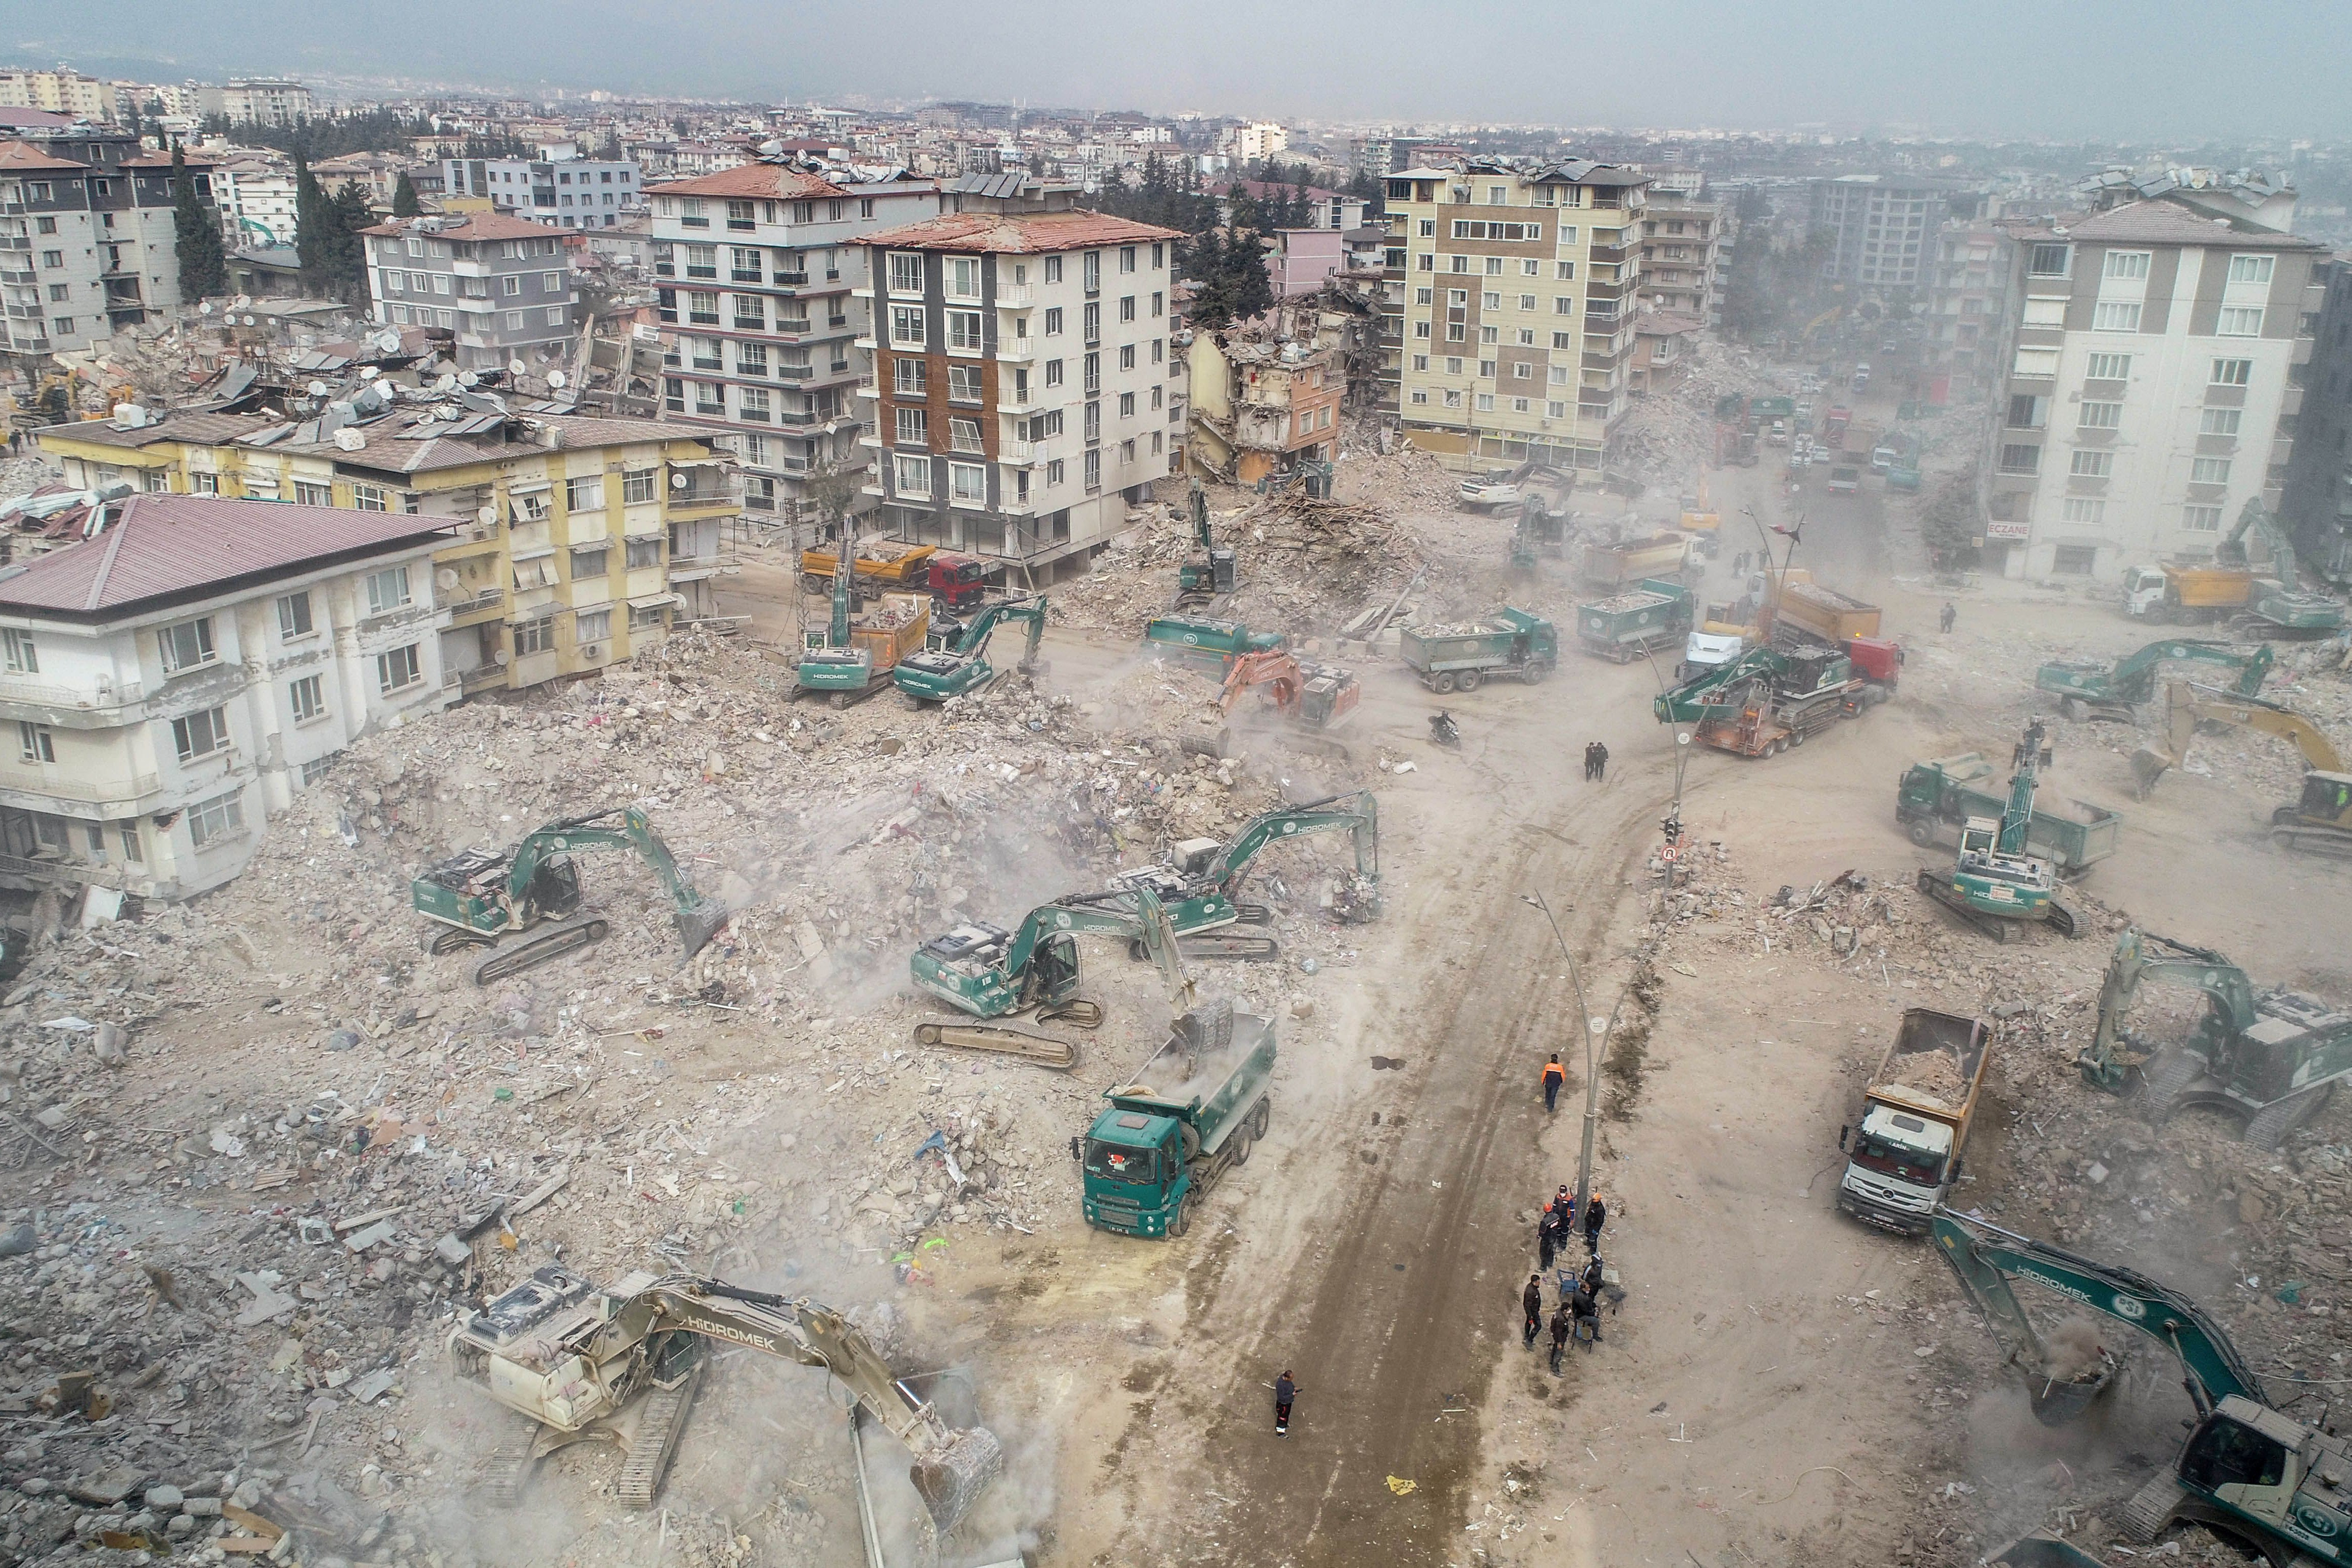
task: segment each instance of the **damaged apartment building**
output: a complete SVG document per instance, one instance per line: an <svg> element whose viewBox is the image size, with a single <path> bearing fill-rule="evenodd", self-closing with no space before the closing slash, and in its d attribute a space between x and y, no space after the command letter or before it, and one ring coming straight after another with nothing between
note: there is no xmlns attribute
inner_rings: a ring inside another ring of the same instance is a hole
<svg viewBox="0 0 2352 1568"><path fill-rule="evenodd" d="M1353 368L1370 356L1372 318L1318 299L1284 304L1258 321L1215 331L1195 331L1184 351L1191 410L1186 448L1191 472L1247 487L1267 488L1304 470L1310 492L1318 492L1329 480Z"/></svg>

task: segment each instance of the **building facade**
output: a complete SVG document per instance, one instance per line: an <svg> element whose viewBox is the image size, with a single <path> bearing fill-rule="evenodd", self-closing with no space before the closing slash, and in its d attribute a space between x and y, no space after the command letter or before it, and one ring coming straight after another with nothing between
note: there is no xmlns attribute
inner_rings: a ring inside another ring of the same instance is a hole
<svg viewBox="0 0 2352 1568"><path fill-rule="evenodd" d="M1935 260L1937 237L1948 208L1948 184L1901 176L1868 174L1814 179L1810 188L1810 227L1832 236L1832 252L1822 266L1822 277L1833 281L1885 287L1915 287L1930 280Z"/></svg>
<svg viewBox="0 0 2352 1568"><path fill-rule="evenodd" d="M518 357L568 349L576 331L580 307L577 286L561 240L550 236L546 226L510 216L493 213L396 219L365 229L370 289L375 320L387 324L439 327L455 332L453 358L465 369L503 368Z"/></svg>
<svg viewBox="0 0 2352 1568"><path fill-rule="evenodd" d="M97 536L39 556L0 583L0 882L22 888L85 882L150 899L187 897L228 881L250 860L265 822L361 733L445 707L458 694L440 666L438 627L446 621L429 560L447 520L181 496L140 495L106 508Z"/></svg>
<svg viewBox="0 0 2352 1568"><path fill-rule="evenodd" d="M234 125L248 122L284 130L311 115L311 97L306 86L299 81L270 79L232 79L218 87L205 86L198 88L198 105L202 114L224 116Z"/></svg>
<svg viewBox="0 0 2352 1568"><path fill-rule="evenodd" d="M1720 252L1724 213L1722 205L1701 197L1698 178L1694 172L1676 190L1651 189L1642 226L1642 295L1645 303L1656 309L1711 324L1719 324L1724 280Z"/></svg>
<svg viewBox="0 0 2352 1568"><path fill-rule="evenodd" d="M1453 167L1423 167L1389 176L1390 271L1403 298L1394 317L1399 363L1396 413L1405 437L1457 467L1475 467L1539 456L1562 466L1599 468L1628 405L1647 182L1636 169L1575 160L1555 163L1473 158Z"/></svg>
<svg viewBox="0 0 2352 1568"><path fill-rule="evenodd" d="M1171 396L1170 334L1175 231L1083 211L964 210L867 237L874 318L873 376L862 393L874 403L875 499L890 536L1016 562L1031 574L1069 558L1085 558L1124 524L1126 507L1170 468L1170 443L1182 439L1184 411Z"/></svg>
<svg viewBox="0 0 2352 1568"><path fill-rule="evenodd" d="M290 246L296 243L297 184L290 168L258 159L240 159L214 171L214 190L230 246L277 245Z"/></svg>
<svg viewBox="0 0 2352 1568"><path fill-rule="evenodd" d="M2019 279L2016 246L2006 227L1997 223L1948 223L1937 235L1934 271L1929 283L1924 354L1927 373L1926 401L1934 405L1980 404L2006 372L2016 313L2011 296Z"/></svg>
<svg viewBox="0 0 2352 1568"><path fill-rule="evenodd" d="M2116 576L2127 565L2210 555L2248 500L2258 497L2275 511L2283 499L2320 302L2311 274L2321 246L2292 236L2202 216L2160 199L2120 206L2064 228L2020 234L2022 286L1985 482L1987 552L2010 577Z"/></svg>
<svg viewBox="0 0 2352 1568"><path fill-rule="evenodd" d="M629 210L643 205L643 175L635 160L609 161L566 154L530 159L445 159L441 163L444 195L487 197L498 211L563 229L615 227ZM549 148L542 154L565 151Z"/></svg>
<svg viewBox="0 0 2352 1568"><path fill-rule="evenodd" d="M1225 339L1216 332L1194 332L1185 353L1190 412L1186 443L1194 470L1247 487L1306 463L1333 461L1338 449L1339 416L1347 383L1339 352L1307 342Z"/></svg>
<svg viewBox="0 0 2352 1568"><path fill-rule="evenodd" d="M663 418L721 438L741 459L746 509L786 523L798 522L810 475L866 464L857 438L863 413L855 395L871 374L871 353L860 342L870 330L865 235L939 213L938 185L919 179L843 184L785 163L757 163L652 188L651 243L665 353Z"/></svg>
<svg viewBox="0 0 2352 1568"><path fill-rule="evenodd" d="M2340 255L2315 263L2313 284L2323 299L2314 340L2312 359L2305 370L2304 398L2281 511L2305 561L2337 588L2352 587L2352 259Z"/></svg>
<svg viewBox="0 0 2352 1568"><path fill-rule="evenodd" d="M92 121L116 121L120 105L116 87L74 70L61 68L53 70L0 69L0 107L37 109Z"/></svg>
<svg viewBox="0 0 2352 1568"><path fill-rule="evenodd" d="M0 297L7 325L6 351L17 354L47 354L89 348L181 303L170 158L142 152L129 137L59 137L37 146L26 142L0 142ZM210 163L191 159L186 165L203 200L211 200Z"/></svg>
<svg viewBox="0 0 2352 1568"><path fill-rule="evenodd" d="M45 429L41 447L75 484L95 487L122 479L142 490L234 497L428 517L449 532L431 556L440 601L448 611L437 657L464 693L526 688L596 670L660 642L673 620L715 615L715 579L734 569L728 531L741 505L730 467L705 441L654 422L568 416L499 417L460 405L457 417L419 418L415 408L327 431L318 420L290 426L265 415L176 414L132 429L93 421Z"/></svg>

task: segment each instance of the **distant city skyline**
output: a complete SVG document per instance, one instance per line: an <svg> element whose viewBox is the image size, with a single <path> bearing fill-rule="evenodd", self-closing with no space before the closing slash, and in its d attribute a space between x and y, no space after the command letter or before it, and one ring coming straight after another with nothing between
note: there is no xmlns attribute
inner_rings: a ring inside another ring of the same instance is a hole
<svg viewBox="0 0 2352 1568"><path fill-rule="evenodd" d="M1932 136L2178 141L2352 134L2352 100L2339 66L2352 52L2352 8L2255 2L2225 14L2179 0L1992 0L1927 11L1841 0L1776 8L1724 0L1654 0L1646 5L1373 0L1312 20L1236 0L1206 0L1150 20L1007 0L984 10L913 0L891 8L887 37L875 37L871 6L813 0L784 8L746 0L657 6L633 0L511 0L500 5L417 0L400 11L396 44L322 24L317 11L273 0L91 0L67 6L0 2L0 53L20 65L66 64L164 79L236 73L402 79L530 95L594 90L756 100L958 99L1276 118L1775 131L1903 127Z"/></svg>

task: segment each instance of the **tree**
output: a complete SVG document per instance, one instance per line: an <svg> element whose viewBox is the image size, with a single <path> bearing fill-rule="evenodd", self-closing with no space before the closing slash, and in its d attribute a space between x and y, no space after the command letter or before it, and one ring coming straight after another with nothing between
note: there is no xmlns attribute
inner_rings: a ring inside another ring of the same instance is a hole
<svg viewBox="0 0 2352 1568"><path fill-rule="evenodd" d="M1233 279L1233 312L1236 319L1248 320L1272 308L1274 297L1261 237L1253 231L1236 235L1227 250L1227 268Z"/></svg>
<svg viewBox="0 0 2352 1568"><path fill-rule="evenodd" d="M333 216L331 237L332 292L348 304L365 305L369 297L366 274L365 246L362 232L374 224L376 216L364 188L354 180L346 182L331 200Z"/></svg>
<svg viewBox="0 0 2352 1568"><path fill-rule="evenodd" d="M333 222L333 207L301 155L295 157L297 256L300 280L306 294L322 295L332 291L332 244L329 234Z"/></svg>
<svg viewBox="0 0 2352 1568"><path fill-rule="evenodd" d="M1233 318L1232 283L1228 273L1223 231L1210 227L1187 245L1181 264L1184 276L1194 284L1190 317L1195 324L1214 328L1228 324Z"/></svg>
<svg viewBox="0 0 2352 1568"><path fill-rule="evenodd" d="M199 200L181 148L175 142L172 150L172 178L174 199L173 224L180 292L183 301L194 301L227 293L227 284L225 255L219 222L208 205Z"/></svg>
<svg viewBox="0 0 2352 1568"><path fill-rule="evenodd" d="M410 175L404 170L399 178L393 200L393 216L396 217L408 217L420 216L422 212L421 200Z"/></svg>

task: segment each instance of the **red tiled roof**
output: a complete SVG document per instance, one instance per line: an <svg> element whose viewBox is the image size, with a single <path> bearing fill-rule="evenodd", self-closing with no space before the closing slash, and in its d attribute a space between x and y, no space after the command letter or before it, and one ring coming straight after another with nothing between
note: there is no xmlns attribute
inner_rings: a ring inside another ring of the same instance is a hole
<svg viewBox="0 0 2352 1568"><path fill-rule="evenodd" d="M950 214L866 236L861 243L895 248L1021 254L1048 253L1112 245L1185 238L1181 232L1082 209L1050 213L1013 214L992 212Z"/></svg>
<svg viewBox="0 0 2352 1568"><path fill-rule="evenodd" d="M812 174L776 163L753 163L708 174L647 187L650 194L671 195L800 199L845 196L845 189Z"/></svg>
<svg viewBox="0 0 2352 1568"><path fill-rule="evenodd" d="M99 537L37 556L19 572L0 579L0 613L89 615L227 584L238 580L288 573L335 557L433 537L455 525L447 518L315 507L201 496L152 494L131 497L120 504L110 525Z"/></svg>
<svg viewBox="0 0 2352 1568"><path fill-rule="evenodd" d="M0 128L63 128L75 122L71 115L26 107L0 106Z"/></svg>
<svg viewBox="0 0 2352 1568"><path fill-rule="evenodd" d="M562 237L561 231L551 226L499 212L467 214L463 222L453 224L446 217L428 220L440 226L436 228L416 231L438 238L466 242ZM408 233L417 219L395 219L361 230L363 234L379 237L397 237Z"/></svg>
<svg viewBox="0 0 2352 1568"><path fill-rule="evenodd" d="M70 161L56 158L23 141L0 141L0 172L83 172L87 166Z"/></svg>

